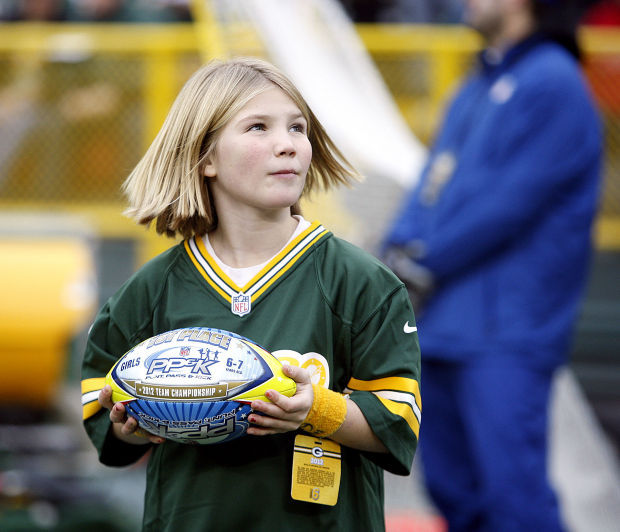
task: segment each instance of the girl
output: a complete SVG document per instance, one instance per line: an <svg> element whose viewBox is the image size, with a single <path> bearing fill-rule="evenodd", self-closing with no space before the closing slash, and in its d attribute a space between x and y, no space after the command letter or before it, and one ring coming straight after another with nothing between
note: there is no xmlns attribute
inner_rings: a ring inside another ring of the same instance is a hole
<svg viewBox="0 0 620 532"><path fill-rule="evenodd" d="M143 266L101 309L90 332L83 364L83 392L92 392L116 360L131 347L156 334L181 327L206 326L232 331L265 346L285 363L285 373L297 382L297 394L289 398L272 391L266 393L271 402L254 401L247 436L222 445L188 446L141 433L120 403L112 404L109 385L99 392L98 403L85 404L85 426L103 464L121 466L133 463L149 449L143 530L326 530L383 530L383 468L402 475L410 472L420 424L419 351L413 313L404 285L385 267L363 251L337 238L317 222L309 223L300 214L299 199L313 190L350 182L356 176L292 83L272 65L258 59L238 59L210 63L195 73L180 92L158 136L123 186L130 202L128 214L144 225L154 221L158 232L186 239ZM307 449L330 457L318 459L320 475L306 465Z"/></svg>

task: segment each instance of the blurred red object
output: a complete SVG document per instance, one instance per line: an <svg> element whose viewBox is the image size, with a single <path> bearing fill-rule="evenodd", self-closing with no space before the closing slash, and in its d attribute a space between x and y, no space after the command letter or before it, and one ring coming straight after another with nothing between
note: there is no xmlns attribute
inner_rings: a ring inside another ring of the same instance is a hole
<svg viewBox="0 0 620 532"><path fill-rule="evenodd" d="M616 0L601 1L589 9L582 20L582 23L588 25L611 26L620 25L620 1Z"/></svg>

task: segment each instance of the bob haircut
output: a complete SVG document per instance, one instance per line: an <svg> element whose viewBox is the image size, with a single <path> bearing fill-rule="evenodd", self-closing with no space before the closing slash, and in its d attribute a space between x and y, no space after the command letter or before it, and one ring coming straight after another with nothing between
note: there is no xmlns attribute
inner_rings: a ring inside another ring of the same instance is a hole
<svg viewBox="0 0 620 532"><path fill-rule="evenodd" d="M149 225L156 219L156 232L173 237L179 235L185 238L203 235L217 227L217 215L207 180L203 174L205 163L214 150L220 131L243 106L256 96L275 85L284 91L297 105L308 124L307 132L313 153L301 198L318 189L326 190L341 184L350 185L359 175L337 148L292 82L280 71L268 62L254 58L237 58L226 61L216 60L208 63L193 74L181 90L170 110L161 129L143 157L129 175L122 187L129 201L125 214L141 224ZM292 214L300 214L299 201L291 207Z"/></svg>

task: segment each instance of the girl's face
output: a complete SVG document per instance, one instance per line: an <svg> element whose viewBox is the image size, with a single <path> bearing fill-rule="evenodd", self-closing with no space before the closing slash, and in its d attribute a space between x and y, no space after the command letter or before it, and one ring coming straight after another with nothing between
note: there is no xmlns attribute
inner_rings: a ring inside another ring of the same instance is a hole
<svg viewBox="0 0 620 532"><path fill-rule="evenodd" d="M243 215L281 211L289 212L290 207L300 198L312 157L312 150L307 134L307 124L300 110L290 97L278 87L273 86L249 101L224 127L218 137L213 156L207 162L204 172L211 180L211 190L219 217L226 211Z"/></svg>

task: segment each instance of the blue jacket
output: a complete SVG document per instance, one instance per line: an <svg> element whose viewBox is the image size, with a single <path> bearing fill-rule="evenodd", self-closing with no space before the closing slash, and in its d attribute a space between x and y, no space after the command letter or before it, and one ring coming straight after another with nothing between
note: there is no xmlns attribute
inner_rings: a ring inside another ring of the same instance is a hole
<svg viewBox="0 0 620 532"><path fill-rule="evenodd" d="M598 202L602 140L598 117L576 61L560 46L536 36L526 40L492 63L484 51L477 67L452 100L422 176L387 236L386 245L401 245L415 241L421 244L422 255L419 262L434 274L437 288L418 320L422 357L445 359L514 356L528 365L553 367L566 359L579 300L586 280L592 223Z"/></svg>

